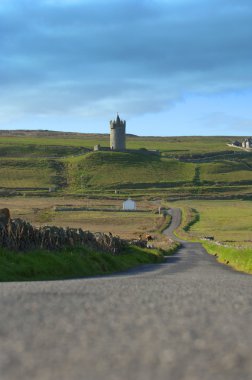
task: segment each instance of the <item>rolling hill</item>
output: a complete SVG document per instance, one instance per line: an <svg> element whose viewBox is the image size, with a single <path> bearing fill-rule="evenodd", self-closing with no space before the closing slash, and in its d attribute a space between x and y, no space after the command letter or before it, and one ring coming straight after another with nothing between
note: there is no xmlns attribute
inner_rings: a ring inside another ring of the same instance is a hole
<svg viewBox="0 0 252 380"><path fill-rule="evenodd" d="M114 195L120 193L140 195L158 195L170 198L186 198L190 197L201 198L252 198L252 154L226 145L238 137L150 137L128 136L127 141L128 152L124 153L105 151L92 152L92 146L98 143L105 147L108 147L108 135L80 134L44 131L0 131L0 188L21 191L46 191L51 187L56 187L56 191L60 194ZM158 150L161 154L152 154L147 150Z"/></svg>

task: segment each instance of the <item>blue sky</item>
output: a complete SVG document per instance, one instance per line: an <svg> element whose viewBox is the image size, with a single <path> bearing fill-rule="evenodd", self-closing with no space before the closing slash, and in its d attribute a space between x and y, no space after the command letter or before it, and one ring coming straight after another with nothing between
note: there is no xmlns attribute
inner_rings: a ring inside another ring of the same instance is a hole
<svg viewBox="0 0 252 380"><path fill-rule="evenodd" d="M108 122L119 112L122 118L127 120L127 132L142 135L252 135L252 0L53 0L0 0L0 129L46 129L85 132L108 132Z"/></svg>

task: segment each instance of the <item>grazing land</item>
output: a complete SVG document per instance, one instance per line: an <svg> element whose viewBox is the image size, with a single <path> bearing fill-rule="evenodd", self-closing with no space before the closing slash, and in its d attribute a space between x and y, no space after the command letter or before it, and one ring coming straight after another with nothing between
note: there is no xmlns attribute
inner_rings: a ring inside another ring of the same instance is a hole
<svg viewBox="0 0 252 380"><path fill-rule="evenodd" d="M109 135L105 134L89 134L56 132L44 131L0 131L1 146L12 146L19 150L21 145L24 153L28 146L32 146L36 149L43 150L42 147L46 147L48 149L55 146L69 148L70 147L79 148L83 147L93 149L94 145L99 144L104 147L109 147ZM147 137L141 136L127 135L127 149L156 149L167 154L180 156L183 154L194 154L209 153L223 151L227 152L235 149L227 145L227 144L238 138L236 137L178 137L155 137L151 136ZM47 155L45 148L44 154Z"/></svg>
<svg viewBox="0 0 252 380"><path fill-rule="evenodd" d="M137 212L128 212L122 211L122 201L118 200L106 200L83 198L66 198L60 197L56 198L48 197L29 197L29 201L24 197L17 197L5 198L1 198L1 205L10 209L12 218L20 218L25 220L36 226L49 225L55 225L61 227L67 227L80 228L94 232L100 232L111 233L126 239L134 239L144 234L153 232L160 229L167 221L168 216L165 218L157 213L160 203L155 201L141 200L137 202Z"/></svg>
<svg viewBox="0 0 252 380"><path fill-rule="evenodd" d="M177 182L186 183L190 183L193 179L195 171L195 164L188 164L175 160L139 153L98 152L89 154L82 157L72 158L67 160L68 170L68 183L71 190L82 191L91 188L97 189L101 188L118 189L137 189L154 188L160 186L166 187L166 185L173 184Z"/></svg>
<svg viewBox="0 0 252 380"><path fill-rule="evenodd" d="M85 248L68 248L58 251L35 250L24 252L11 252L6 249L0 248L0 281L37 280L60 279L112 273L118 271L123 271L141 264L155 263L162 262L165 255L172 254L178 246L161 234L161 230L170 222L170 215L164 216L157 213L157 203L144 200L137 202L138 210L133 212L122 212L122 201L95 200L96 199L56 198L30 197L28 202L27 197L14 197L12 198L2 198L0 206L10 208L12 218L22 218L36 226L52 225L79 228L93 232L110 232L130 241L131 245L117 256L100 252L95 252ZM152 235L151 248L142 248L134 246L134 240L144 239L148 233Z"/></svg>
<svg viewBox="0 0 252 380"><path fill-rule="evenodd" d="M46 193L50 187L60 195L91 195L111 197L117 192L123 197L129 194L136 196L153 196L168 197L172 199L188 199L192 198L203 199L229 199L235 198L250 199L252 195L251 189L252 181L252 153L226 145L238 137L140 137L131 135L127 137L128 153L120 153L105 151L93 152L93 145L98 144L108 149L109 135L63 133L44 131L1 131L0 136L0 186L3 192L15 192L21 195L24 191L27 195Z"/></svg>
<svg viewBox="0 0 252 380"><path fill-rule="evenodd" d="M27 188L49 188L53 183L53 179L56 174L54 167L54 163L44 159L35 159L21 158L17 159L9 158L0 158L0 187L12 189Z"/></svg>
<svg viewBox="0 0 252 380"><path fill-rule="evenodd" d="M191 226L189 232L191 236L197 239L200 239L205 236L214 236L215 240L222 242L227 242L233 245L248 245L252 244L252 201L210 201L188 200L189 201L177 202L172 203L172 204L181 206L185 211L187 206L197 210L200 215L198 221Z"/></svg>
<svg viewBox="0 0 252 380"><path fill-rule="evenodd" d="M192 200L184 202L176 202L172 204L182 208L184 220L178 235L191 240L201 241L209 253L216 255L219 261L232 266L236 269L252 273L252 206L251 201L199 201ZM201 240L206 237L213 237L214 241Z"/></svg>
<svg viewBox="0 0 252 380"><path fill-rule="evenodd" d="M161 203L155 200L179 201L190 218L189 208L197 210L196 223L189 224L188 230L181 232L191 239L199 239L204 235L214 235L215 239L235 249L251 249L250 201L252 197L252 153L227 145L240 137L142 137L131 135L127 136L127 153L105 151L93 152L93 146L98 144L107 149L109 145L109 136L102 134L86 134L43 131L0 131L0 192L2 205L11 209L13 217L21 217L36 225L52 225L78 227L94 232L99 231L115 234L127 239L137 238L141 235L162 229L165 221L161 216L155 213ZM121 211L122 200L132 195L138 203L138 212L130 213ZM157 240L162 246L163 243L159 236Z"/></svg>

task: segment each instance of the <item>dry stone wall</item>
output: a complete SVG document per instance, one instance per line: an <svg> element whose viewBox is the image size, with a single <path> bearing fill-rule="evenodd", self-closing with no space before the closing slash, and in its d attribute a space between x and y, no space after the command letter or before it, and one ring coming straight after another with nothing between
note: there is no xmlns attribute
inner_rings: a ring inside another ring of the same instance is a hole
<svg viewBox="0 0 252 380"><path fill-rule="evenodd" d="M4 247L18 251L24 251L39 248L49 250L57 250L69 247L78 247L83 246L106 253L115 255L119 255L127 244L125 241L111 234L97 233L92 233L81 229L56 227L54 226L34 227L29 223L21 219L8 219L0 218L0 247Z"/></svg>

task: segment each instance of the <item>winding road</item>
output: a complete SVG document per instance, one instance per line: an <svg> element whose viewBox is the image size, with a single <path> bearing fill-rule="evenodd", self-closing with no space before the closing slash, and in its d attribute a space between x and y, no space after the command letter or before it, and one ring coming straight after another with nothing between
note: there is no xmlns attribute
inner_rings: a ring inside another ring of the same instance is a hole
<svg viewBox="0 0 252 380"><path fill-rule="evenodd" d="M166 263L155 265L147 265L123 274L93 278L64 281L9 283L0 283L0 380L170 380L252 380L252 276L236 272L226 266L217 263L214 257L208 255L200 244L183 242L182 247L176 255L168 258ZM180 211L175 209L171 226L164 232L172 238L173 230L180 222Z"/></svg>

